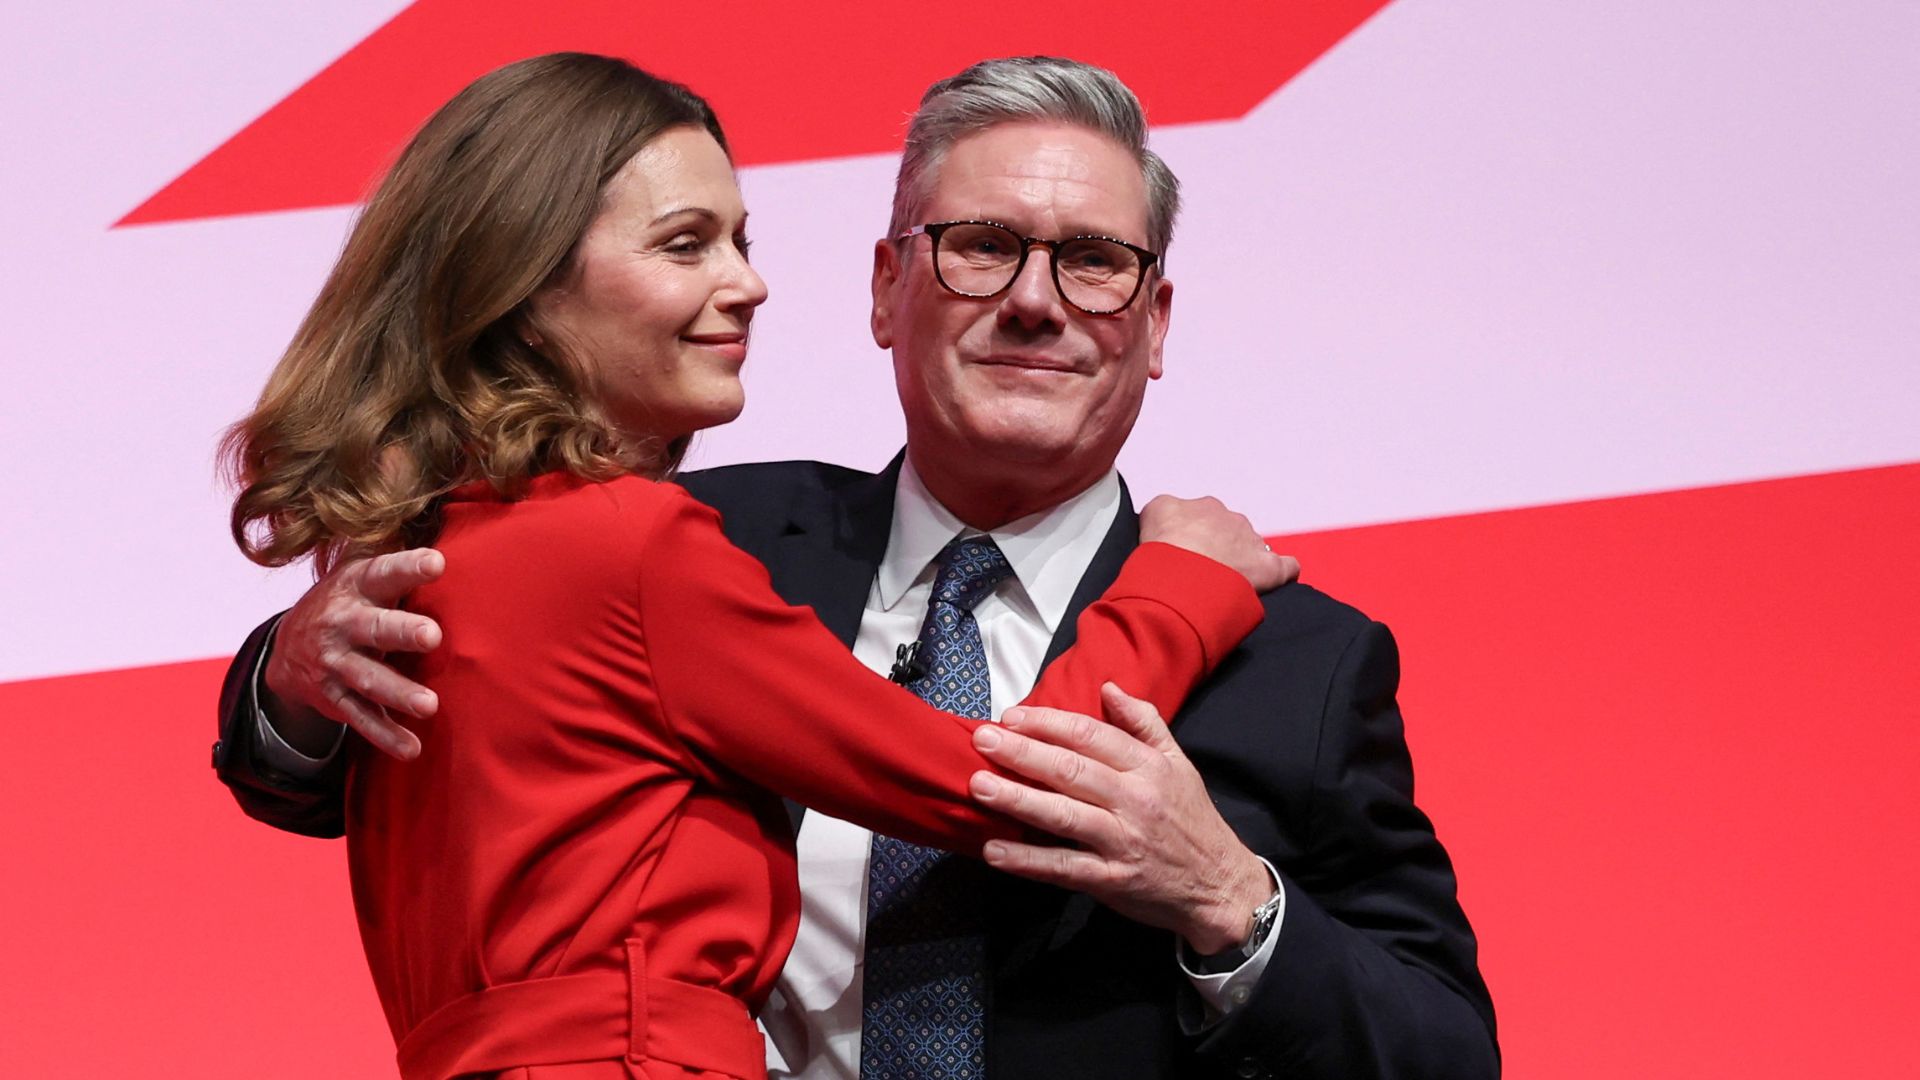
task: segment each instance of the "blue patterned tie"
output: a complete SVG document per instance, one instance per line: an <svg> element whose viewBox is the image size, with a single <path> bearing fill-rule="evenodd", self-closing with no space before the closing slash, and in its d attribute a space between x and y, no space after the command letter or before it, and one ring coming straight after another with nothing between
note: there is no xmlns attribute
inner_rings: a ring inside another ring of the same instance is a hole
<svg viewBox="0 0 1920 1080"><path fill-rule="evenodd" d="M985 941L980 908L983 868L973 860L876 834L870 853L860 1073L863 1080L980 1080L985 1076L984 1029ZM938 709L977 719L990 719L990 684L984 647L972 610L1012 569L989 537L957 539L939 553L930 606L919 638L926 671L907 687Z"/></svg>

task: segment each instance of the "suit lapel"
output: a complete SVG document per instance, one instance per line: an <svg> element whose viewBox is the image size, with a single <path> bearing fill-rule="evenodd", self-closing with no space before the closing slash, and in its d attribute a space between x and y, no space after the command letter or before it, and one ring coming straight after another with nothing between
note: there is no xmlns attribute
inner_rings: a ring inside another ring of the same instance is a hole
<svg viewBox="0 0 1920 1080"><path fill-rule="evenodd" d="M1042 672L1077 639L1077 619L1086 607L1098 599L1117 578L1128 556L1139 543L1139 521L1123 479L1120 483L1120 507L1115 519L1093 557L1070 601L1042 662Z"/></svg>
<svg viewBox="0 0 1920 1080"><path fill-rule="evenodd" d="M769 545L765 561L777 592L791 604L810 606L824 625L851 649L858 634L868 596L888 543L897 481L904 455L897 455L885 470L803 503L797 500L780 535ZM803 805L787 799L788 813L796 832L807 810Z"/></svg>
<svg viewBox="0 0 1920 1080"><path fill-rule="evenodd" d="M1004 875L997 877L996 915L990 933L990 955L996 956L996 977L1005 978L1046 951L1061 947L1083 928L1097 906L1088 896ZM1076 641L1078 616L1114 583L1130 553L1139 545L1139 521L1123 479L1120 509L1077 587L1045 655L1041 671Z"/></svg>

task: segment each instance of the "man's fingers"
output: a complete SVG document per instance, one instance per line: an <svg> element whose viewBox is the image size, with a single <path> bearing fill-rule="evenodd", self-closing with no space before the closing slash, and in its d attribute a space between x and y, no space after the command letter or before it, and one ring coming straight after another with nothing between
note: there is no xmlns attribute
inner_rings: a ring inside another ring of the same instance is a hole
<svg viewBox="0 0 1920 1080"><path fill-rule="evenodd" d="M1089 846L1096 850L1109 850L1116 846L1118 827L1111 813L1099 807L1050 791L1035 788L987 771L980 771L971 778L970 792L982 805L1030 826Z"/></svg>
<svg viewBox="0 0 1920 1080"><path fill-rule="evenodd" d="M418 737L408 729L392 721L384 712L340 683L329 683L327 695L329 713L357 732L378 750L403 761L415 759L422 749Z"/></svg>
<svg viewBox="0 0 1920 1080"><path fill-rule="evenodd" d="M1155 751L1163 754L1177 747L1168 728L1151 703L1128 695L1114 683L1108 682L1101 687L1102 702L1107 719L1113 726Z"/></svg>
<svg viewBox="0 0 1920 1080"><path fill-rule="evenodd" d="M445 559L438 551L430 548L420 548L381 555L366 562L360 575L357 589L368 602L381 606L393 606L413 589L436 579L445 571Z"/></svg>
<svg viewBox="0 0 1920 1080"><path fill-rule="evenodd" d="M1119 778L1110 767L1076 751L1042 742L999 725L988 723L979 725L974 731L973 744L976 750L1006 771L1040 783L1046 787L1103 806L1111 806L1117 794Z"/></svg>
<svg viewBox="0 0 1920 1080"><path fill-rule="evenodd" d="M357 609L349 622L348 642L356 648L382 652L394 651L425 652L437 647L441 639L441 632L436 622L425 616L389 608L368 606Z"/></svg>
<svg viewBox="0 0 1920 1080"><path fill-rule="evenodd" d="M1144 763L1153 752L1127 733L1107 723L1079 713L1043 707L1022 706L1007 710L1001 719L1003 728L1052 745L1075 751L1118 771L1127 771Z"/></svg>
<svg viewBox="0 0 1920 1080"><path fill-rule="evenodd" d="M437 710L437 695L426 687L401 675L386 664L356 652L348 652L341 655L331 669L333 676L373 707L395 709L415 717L429 717Z"/></svg>
<svg viewBox="0 0 1920 1080"><path fill-rule="evenodd" d="M1107 864L1095 854L1059 847L1036 845L994 839L983 846L982 858L991 867L1011 874L1078 891L1094 891L1109 881Z"/></svg>

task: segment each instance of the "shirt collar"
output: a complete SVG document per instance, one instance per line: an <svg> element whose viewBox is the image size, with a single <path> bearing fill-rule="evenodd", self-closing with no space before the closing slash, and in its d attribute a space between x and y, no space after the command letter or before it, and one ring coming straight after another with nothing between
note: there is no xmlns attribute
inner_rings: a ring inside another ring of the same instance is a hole
<svg viewBox="0 0 1920 1080"><path fill-rule="evenodd" d="M1121 488L1117 472L1110 469L1099 481L1059 504L986 532L1005 554L1020 587L1049 632L1057 631L1080 581L1121 508ZM939 552L956 537L981 533L969 527L934 498L907 459L900 470L887 549L875 579L876 598L883 610L892 610L920 578L931 581L932 565Z"/></svg>

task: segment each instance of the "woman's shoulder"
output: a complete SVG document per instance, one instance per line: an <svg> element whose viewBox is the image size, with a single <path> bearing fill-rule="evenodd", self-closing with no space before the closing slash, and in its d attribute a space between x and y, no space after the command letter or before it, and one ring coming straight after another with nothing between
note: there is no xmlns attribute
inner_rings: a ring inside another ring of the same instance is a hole
<svg viewBox="0 0 1920 1080"><path fill-rule="evenodd" d="M628 558L649 546L656 533L700 529L699 520L713 515L677 485L630 474L600 481L562 472L537 476L515 497L503 496L479 484L457 493L446 507L446 523L450 533L466 532L470 526L491 534L493 538L523 549L529 557L589 558L596 552Z"/></svg>
<svg viewBox="0 0 1920 1080"><path fill-rule="evenodd" d="M587 525L599 525L609 532L618 532L625 540L645 547L656 535L712 531L718 536L717 515L674 483L627 474L611 480L597 481L572 478L570 483L559 485L552 498L554 514Z"/></svg>
<svg viewBox="0 0 1920 1080"><path fill-rule="evenodd" d="M544 476L514 498L485 492L449 501L436 547L446 554L448 580L459 579L459 595L492 597L486 603L510 608L530 623L545 625L593 624L610 604L621 608L641 603L645 597L673 592L675 580L688 577L706 581L725 556L718 550L727 544L712 513L676 486L631 476L607 480Z"/></svg>
<svg viewBox="0 0 1920 1080"><path fill-rule="evenodd" d="M596 480L565 473L550 473L533 479L526 496L528 503L549 503L554 513L599 517L642 519L654 516L686 497L683 491L674 485L630 473L606 480Z"/></svg>

